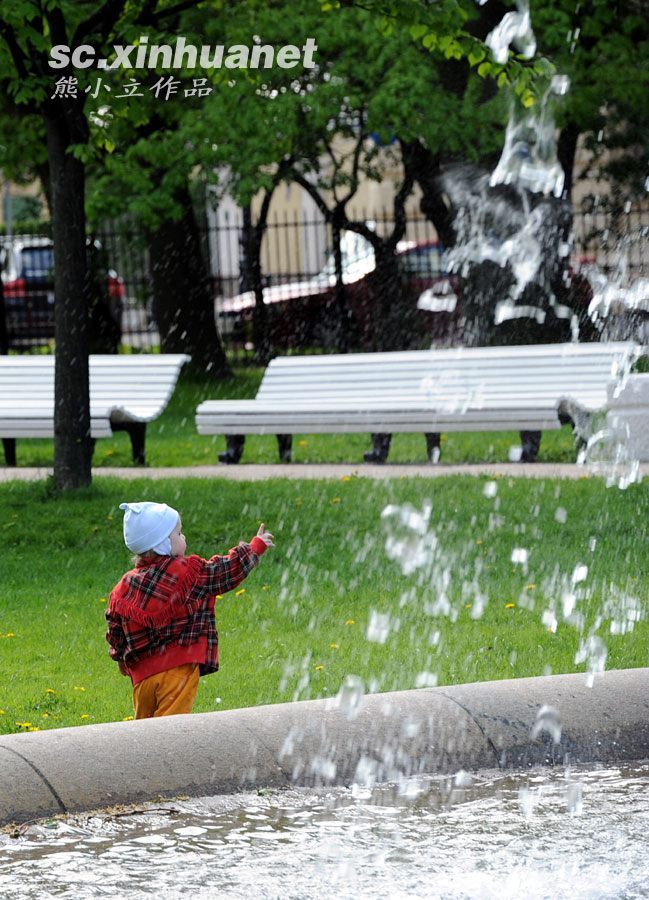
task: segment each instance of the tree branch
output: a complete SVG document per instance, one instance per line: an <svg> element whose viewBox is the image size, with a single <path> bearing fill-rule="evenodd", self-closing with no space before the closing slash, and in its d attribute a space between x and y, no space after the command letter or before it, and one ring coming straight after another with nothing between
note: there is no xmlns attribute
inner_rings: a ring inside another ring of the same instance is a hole
<svg viewBox="0 0 649 900"><path fill-rule="evenodd" d="M346 205L358 190L358 171L360 163L360 157L365 140L364 125L365 124L363 112L361 109L359 112L359 124L360 130L358 139L352 155L352 167L351 182L349 192L344 199L343 205Z"/></svg>
<svg viewBox="0 0 649 900"><path fill-rule="evenodd" d="M64 17L60 8L53 8L45 11L45 16L49 26L53 45L59 44L68 45L66 25Z"/></svg>
<svg viewBox="0 0 649 900"><path fill-rule="evenodd" d="M183 0L174 6L164 10L160 10L157 14L152 17L151 24L156 24L179 13L198 5L203 0Z"/></svg>
<svg viewBox="0 0 649 900"><path fill-rule="evenodd" d="M142 9L134 21L134 24L147 25L152 25L155 21L155 17L154 15L158 0L145 0Z"/></svg>
<svg viewBox="0 0 649 900"><path fill-rule="evenodd" d="M304 175L294 168L292 168L292 179L306 191L313 200L324 217L326 222L330 222L332 217L332 212L327 206L316 187L307 180Z"/></svg>
<svg viewBox="0 0 649 900"><path fill-rule="evenodd" d="M88 35L96 33L101 33L104 37L110 33L125 8L127 0L108 0L100 8L87 19L79 24L73 36L71 46L78 46Z"/></svg>
<svg viewBox="0 0 649 900"><path fill-rule="evenodd" d="M27 56L19 45L13 28L4 21L0 21L0 35L4 40L9 50L16 67L16 70L20 78L27 78L29 74L26 65Z"/></svg>

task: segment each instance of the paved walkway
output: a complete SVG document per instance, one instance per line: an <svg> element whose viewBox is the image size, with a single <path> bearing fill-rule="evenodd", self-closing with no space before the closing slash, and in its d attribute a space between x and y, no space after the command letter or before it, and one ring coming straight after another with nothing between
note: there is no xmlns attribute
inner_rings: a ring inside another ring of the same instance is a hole
<svg viewBox="0 0 649 900"><path fill-rule="evenodd" d="M355 476L380 480L393 478L425 477L429 478L453 475L487 475L512 477L576 479L606 474L595 471L594 467L569 464L535 463L531 464L507 463L450 465L394 464L379 465L361 464L295 464L242 464L234 466L221 465L174 468L139 467L117 468L106 467L93 469L93 477L116 477L128 479L149 478L223 478L236 481L252 481L273 478L308 479L339 479L345 476ZM0 482L42 480L52 474L52 468L0 467ZM643 475L649 474L649 463L640 466L640 470Z"/></svg>

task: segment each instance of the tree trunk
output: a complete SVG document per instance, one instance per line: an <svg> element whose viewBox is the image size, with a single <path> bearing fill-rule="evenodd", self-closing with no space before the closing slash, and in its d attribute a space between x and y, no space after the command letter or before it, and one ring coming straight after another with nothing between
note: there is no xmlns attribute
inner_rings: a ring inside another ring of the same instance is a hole
<svg viewBox="0 0 649 900"><path fill-rule="evenodd" d="M352 342L350 332L351 324L351 316L347 300L343 274L343 265L341 244L342 232L340 217L335 210L332 220L332 236L335 272L335 299L334 334L329 337L337 351L341 353L348 353Z"/></svg>
<svg viewBox="0 0 649 900"><path fill-rule="evenodd" d="M376 267L373 274L374 279L375 301L373 305L378 313L376 349L380 351L388 351L407 348L412 338L411 331L412 326L411 317L402 300L401 279L397 257L395 256L393 247L382 242L381 249L375 247Z"/></svg>
<svg viewBox="0 0 649 900"><path fill-rule="evenodd" d="M161 350L166 353L186 353L191 355L194 367L217 378L229 375L231 371L216 325L211 277L201 253L199 233L188 187L184 186L175 197L183 209L182 217L175 221L162 221L156 229L149 233L150 272L153 286L153 308L161 339Z"/></svg>
<svg viewBox="0 0 649 900"><path fill-rule="evenodd" d="M266 230L267 220L264 216L258 221L253 230L253 238L250 244L249 271L250 284L255 296L255 303L252 314L252 335L256 362L266 367L271 357L273 343L269 332L269 312L264 302L263 287L263 279L261 261L261 248L264 234Z"/></svg>
<svg viewBox="0 0 649 900"><path fill-rule="evenodd" d="M47 140L52 198L52 232L55 250L55 345L54 480L56 487L62 490L85 486L91 483L92 442L90 432L87 326L88 289L86 255L85 214L85 173L83 163L67 152L71 144L81 139L85 123L82 108L68 108L67 117L60 100L58 108L48 107L44 114Z"/></svg>
<svg viewBox="0 0 649 900"><path fill-rule="evenodd" d="M242 230L239 243L240 247L239 282L239 292L243 293L254 289L251 278L254 235L254 229L252 223L252 217L251 204L247 203L242 208Z"/></svg>
<svg viewBox="0 0 649 900"><path fill-rule="evenodd" d="M5 305L3 283L0 277L0 355L7 355L9 350L9 344L6 320L6 309Z"/></svg>
<svg viewBox="0 0 649 900"><path fill-rule="evenodd" d="M253 226L251 220L248 226L252 228L252 236L250 242L250 252L248 257L250 288L254 293L255 297L252 322L253 340L256 361L261 365L266 366L273 353L273 338L271 332L272 326L268 308L264 302L261 257L261 250L264 235L266 231L271 200L277 184L276 180L270 189L266 190L261 206L257 221Z"/></svg>
<svg viewBox="0 0 649 900"><path fill-rule="evenodd" d="M557 148L557 155L565 175L564 189L565 195L569 200L571 199L574 176L574 168L577 145L580 133L578 126L573 123L569 123L564 126L560 133Z"/></svg>
<svg viewBox="0 0 649 900"><path fill-rule="evenodd" d="M432 223L442 244L448 248L454 245L456 238L453 222L453 215L449 205L445 201L441 177L440 158L438 154L432 154L418 139L410 142L401 142L404 168L407 176L418 183L422 191L420 206L422 212Z"/></svg>

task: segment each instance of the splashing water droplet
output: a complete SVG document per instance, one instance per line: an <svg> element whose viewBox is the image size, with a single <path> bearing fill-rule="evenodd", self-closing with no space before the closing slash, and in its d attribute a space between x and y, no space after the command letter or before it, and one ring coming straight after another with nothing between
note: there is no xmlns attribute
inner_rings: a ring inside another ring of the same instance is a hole
<svg viewBox="0 0 649 900"><path fill-rule="evenodd" d="M388 638L391 628L391 619L389 614L378 613L375 609L371 611L366 634L367 640L377 643L384 644Z"/></svg>
<svg viewBox="0 0 649 900"><path fill-rule="evenodd" d="M486 498L492 498L496 496L498 488L497 482L493 481L489 481L484 485L483 493Z"/></svg>
<svg viewBox="0 0 649 900"><path fill-rule="evenodd" d="M335 779L337 768L335 762L329 758L318 755L315 755L311 761L310 766L310 771L314 774L328 781L332 781Z"/></svg>
<svg viewBox="0 0 649 900"><path fill-rule="evenodd" d="M552 92L557 95L563 95L567 94L570 88L570 78L564 74L557 74L552 77L550 87Z"/></svg>
<svg viewBox="0 0 649 900"><path fill-rule="evenodd" d="M518 800L521 810L526 818L529 818L535 811L540 802L541 797L539 789L532 789L528 787L520 787L518 793Z"/></svg>
<svg viewBox="0 0 649 900"><path fill-rule="evenodd" d="M504 65L508 59L510 45L514 44L526 59L530 59L536 51L536 41L532 30L527 0L517 0L518 12L507 12L500 22L487 37L485 41L492 51L495 59L499 64Z"/></svg>
<svg viewBox="0 0 649 900"><path fill-rule="evenodd" d="M561 739L561 731L560 716L559 712L556 708L549 705L543 705L539 710L537 714L535 723L532 728L530 736L532 740L536 740L542 732L547 732L552 739L555 745L559 744Z"/></svg>
<svg viewBox="0 0 649 900"><path fill-rule="evenodd" d="M454 778L454 785L457 787L469 787L473 785L473 779L472 775L468 772L464 770L459 770L456 774Z"/></svg>
<svg viewBox="0 0 649 900"><path fill-rule="evenodd" d="M629 450L629 438L628 429L622 428L624 424L614 419L609 419L609 427L603 428L589 438L585 449L580 452L578 462L587 465L595 474L604 476L608 488L616 484L621 490L625 490L631 484L640 480L640 461L633 458Z"/></svg>
<svg viewBox="0 0 649 900"><path fill-rule="evenodd" d="M354 784L360 789L364 788L371 789L377 783L379 772L379 764L377 760L367 756L362 756L359 760L357 764L354 776Z"/></svg>
<svg viewBox="0 0 649 900"><path fill-rule="evenodd" d="M416 678L415 685L418 688L435 687L438 682L438 676L434 673L423 671L418 674Z"/></svg>
<svg viewBox="0 0 649 900"><path fill-rule="evenodd" d="M566 509L562 507L558 507L555 512L554 519L559 523L564 525L567 520L567 513Z"/></svg>
<svg viewBox="0 0 649 900"><path fill-rule="evenodd" d="M594 683L594 679L596 674L604 673L607 656L607 648L602 638L595 634L591 634L586 638L581 640L575 659L575 663L578 664L585 662L587 667L587 684L590 688Z"/></svg>
<svg viewBox="0 0 649 900"><path fill-rule="evenodd" d="M384 508L380 517L388 530L385 547L388 558L398 561L404 574L408 575L429 563L438 544L436 534L428 529L432 506L429 500L425 500L421 512L408 503L401 506L391 505Z"/></svg>
<svg viewBox="0 0 649 900"><path fill-rule="evenodd" d="M364 700L364 685L362 679L354 675L347 675L338 693L337 698L339 708L343 716L350 721L356 718L359 714L362 708Z"/></svg>
<svg viewBox="0 0 649 900"><path fill-rule="evenodd" d="M556 633L558 622L554 611L550 609L546 609L543 613L541 618L542 624L546 626L552 633Z"/></svg>
<svg viewBox="0 0 649 900"><path fill-rule="evenodd" d="M511 555L511 563L517 564L526 565L528 561L529 554L527 549L523 548L513 548Z"/></svg>
<svg viewBox="0 0 649 900"><path fill-rule="evenodd" d="M575 584L585 581L588 575L588 567L582 564L578 564L575 568L572 575L572 583Z"/></svg>
<svg viewBox="0 0 649 900"><path fill-rule="evenodd" d="M582 811L583 789L581 782L571 782L566 785L565 793L566 807L571 816L580 815Z"/></svg>

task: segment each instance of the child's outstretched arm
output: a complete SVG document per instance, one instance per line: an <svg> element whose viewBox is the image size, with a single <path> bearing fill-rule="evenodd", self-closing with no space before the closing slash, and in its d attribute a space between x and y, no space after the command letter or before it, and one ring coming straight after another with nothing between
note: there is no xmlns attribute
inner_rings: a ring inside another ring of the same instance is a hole
<svg viewBox="0 0 649 900"><path fill-rule="evenodd" d="M261 557L269 547L274 546L274 539L272 534L266 531L263 522L259 527L257 535L248 543L240 542L238 546L231 549L227 555L215 555L207 561L204 570L204 582L207 589L213 594L223 594L236 588L259 563Z"/></svg>

